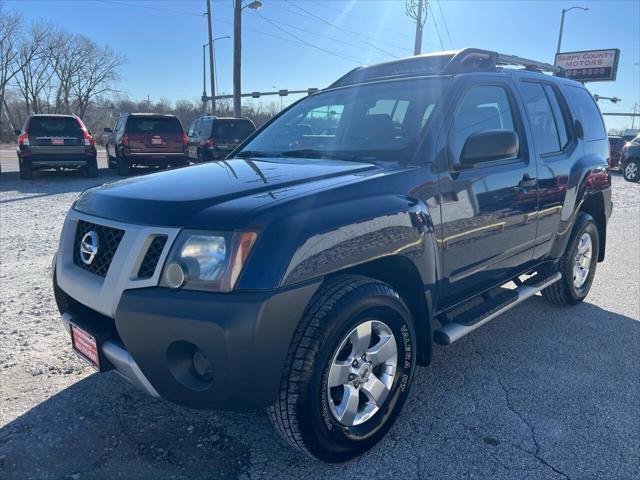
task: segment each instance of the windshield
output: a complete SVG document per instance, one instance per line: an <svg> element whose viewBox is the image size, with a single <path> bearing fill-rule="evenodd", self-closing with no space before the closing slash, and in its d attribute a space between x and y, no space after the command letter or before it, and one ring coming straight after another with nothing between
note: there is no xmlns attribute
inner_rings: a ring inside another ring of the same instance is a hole
<svg viewBox="0 0 640 480"><path fill-rule="evenodd" d="M447 79L422 79L418 80L398 81L351 87L318 94L304 100L277 118L239 152L239 156L298 156L310 158L334 158L374 160L406 161L414 150L439 98L441 98L448 83Z"/></svg>

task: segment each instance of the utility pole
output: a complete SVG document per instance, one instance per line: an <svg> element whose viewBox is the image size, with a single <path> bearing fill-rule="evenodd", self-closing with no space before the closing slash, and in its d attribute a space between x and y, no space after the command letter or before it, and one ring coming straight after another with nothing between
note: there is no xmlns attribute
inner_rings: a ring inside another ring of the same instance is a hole
<svg viewBox="0 0 640 480"><path fill-rule="evenodd" d="M427 19L428 0L406 0L406 14L408 16L416 21L416 26L414 50L414 55L420 55L422 45L423 29Z"/></svg>
<svg viewBox="0 0 640 480"><path fill-rule="evenodd" d="M150 106L150 97L151 96L147 95L147 112L150 112L151 111Z"/></svg>
<svg viewBox="0 0 640 480"><path fill-rule="evenodd" d="M244 5L242 0L234 0L234 31L233 35L234 45L233 72L233 97L234 117L241 117L241 50L242 46L241 35L242 29L241 25L242 19L242 9L247 8L255 10L261 8L263 4L260 0L254 0Z"/></svg>
<svg viewBox="0 0 640 480"><path fill-rule="evenodd" d="M237 118L241 117L241 34L242 0L234 0L234 27L233 38L234 44L233 67L233 96L234 94L233 104L234 116Z"/></svg>
<svg viewBox="0 0 640 480"><path fill-rule="evenodd" d="M215 96L216 94L215 90L214 69L213 36L212 33L212 24L211 5L211 1L207 0L207 11L208 27L209 49L210 76L211 98L211 114L214 115L216 114Z"/></svg>
<svg viewBox="0 0 640 480"><path fill-rule="evenodd" d="M206 116L207 103L206 80L206 63L205 56L206 52L205 51L208 44L203 44L202 56L203 72L203 83L202 106L202 114Z"/></svg>

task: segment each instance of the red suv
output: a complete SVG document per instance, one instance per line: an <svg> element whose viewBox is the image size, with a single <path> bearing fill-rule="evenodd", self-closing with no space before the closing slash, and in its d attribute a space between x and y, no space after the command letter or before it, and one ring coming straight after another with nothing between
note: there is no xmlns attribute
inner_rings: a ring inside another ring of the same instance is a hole
<svg viewBox="0 0 640 480"><path fill-rule="evenodd" d="M20 179L31 179L33 170L54 168L58 169L67 168L84 168L86 175L91 178L97 177L98 171L95 143L90 131L86 127L80 118L74 115L44 114L32 114L26 120L22 130L16 130L15 133L18 137L17 155L19 163Z"/></svg>
<svg viewBox="0 0 640 480"><path fill-rule="evenodd" d="M109 167L117 168L118 174L124 176L129 174L131 167L136 165L153 166L164 168L171 166L188 166L187 150L188 146L188 139L180 121L175 115L147 113L125 113L120 115L113 128L105 128L104 130L107 134L105 143Z"/></svg>

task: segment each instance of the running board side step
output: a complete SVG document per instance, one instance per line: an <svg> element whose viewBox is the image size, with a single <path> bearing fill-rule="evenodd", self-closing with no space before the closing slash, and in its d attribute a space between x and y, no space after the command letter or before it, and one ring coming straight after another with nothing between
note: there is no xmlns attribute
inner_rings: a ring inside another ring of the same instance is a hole
<svg viewBox="0 0 640 480"><path fill-rule="evenodd" d="M449 345L483 325L494 319L508 310L531 297L540 291L561 279L563 274L557 273L550 276L540 279L535 276L526 281L515 289L500 294L487 304L481 304L447 323L438 330L434 332L434 341L439 344L444 345Z"/></svg>

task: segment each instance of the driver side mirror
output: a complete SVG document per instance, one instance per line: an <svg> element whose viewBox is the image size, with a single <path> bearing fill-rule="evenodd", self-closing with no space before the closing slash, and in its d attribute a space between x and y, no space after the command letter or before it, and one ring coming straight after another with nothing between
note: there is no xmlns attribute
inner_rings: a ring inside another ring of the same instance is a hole
<svg viewBox="0 0 640 480"><path fill-rule="evenodd" d="M475 133L469 136L464 145L459 161L461 166L471 166L480 163L512 158L518 156L519 146L519 141L517 133L512 130L496 129L498 130L487 130Z"/></svg>

